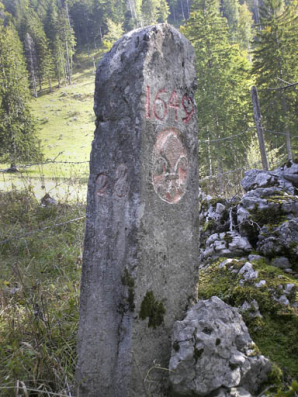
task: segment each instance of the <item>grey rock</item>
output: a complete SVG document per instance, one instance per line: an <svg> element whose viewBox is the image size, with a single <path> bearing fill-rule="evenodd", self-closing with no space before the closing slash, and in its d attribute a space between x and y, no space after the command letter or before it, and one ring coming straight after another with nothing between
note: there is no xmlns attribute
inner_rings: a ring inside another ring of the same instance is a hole
<svg viewBox="0 0 298 397"><path fill-rule="evenodd" d="M284 291L286 295L291 294L292 290L295 288L295 284L289 283L288 285L287 283L284 289Z"/></svg>
<svg viewBox="0 0 298 397"><path fill-rule="evenodd" d="M266 285L266 280L261 280L257 283L255 283L255 286L258 288L260 288Z"/></svg>
<svg viewBox="0 0 298 397"><path fill-rule="evenodd" d="M232 263L236 260L234 259L229 259L231 258L227 259L224 261L220 263L219 268L223 268L228 264Z"/></svg>
<svg viewBox="0 0 298 397"><path fill-rule="evenodd" d="M250 170L245 172L245 176L241 182L241 184L245 191L248 191L253 190L260 187L262 188L267 187L278 186L278 177L273 174L267 171L260 170L256 169L252 169Z"/></svg>
<svg viewBox="0 0 298 397"><path fill-rule="evenodd" d="M198 213L197 124L194 93L196 87L195 56L193 48L184 36L168 24L161 24L136 30L124 35L102 59L97 67L94 106L96 117L96 128L90 159L90 174L88 186L87 208L80 304L80 319L78 335L77 394L86 397L111 397L146 396L143 381L154 361L164 367L168 364L170 356L170 336L174 321L183 316L188 299L196 299L196 287L198 268ZM168 373L164 371L156 371L150 392L154 396L164 396ZM167 105L177 100L179 109Z"/></svg>
<svg viewBox="0 0 298 397"><path fill-rule="evenodd" d="M262 260L266 260L269 264L268 258L264 258L266 257L260 255L250 254L248 257L248 259L250 262L255 261Z"/></svg>
<svg viewBox="0 0 298 397"><path fill-rule="evenodd" d="M290 263L288 258L282 256L280 257L276 257L272 259L271 264L271 265L279 268L284 269L290 268Z"/></svg>
<svg viewBox="0 0 298 397"><path fill-rule="evenodd" d="M241 388L231 388L229 392L229 396L232 397L252 397L252 396L248 391L243 388L239 387Z"/></svg>
<svg viewBox="0 0 298 397"><path fill-rule="evenodd" d="M229 306L215 296L210 299L200 301L189 310L184 320L176 322L173 329L172 342L172 353L169 366L170 372L170 381L173 392L178 396L186 396L190 395L205 396L220 388L242 387L254 394L266 379L271 367L269 360L255 352L254 344L240 315L236 309Z"/></svg>
<svg viewBox="0 0 298 397"><path fill-rule="evenodd" d="M298 218L295 218L283 223L277 227L272 230L265 226L263 226L260 232L259 239L257 246L257 251L261 254L269 257L284 256L292 259L298 259Z"/></svg>
<svg viewBox="0 0 298 397"><path fill-rule="evenodd" d="M221 203L217 203L216 206L216 211L218 214L222 214L226 207Z"/></svg>
<svg viewBox="0 0 298 397"><path fill-rule="evenodd" d="M293 186L298 187L298 165L295 161L289 160L284 166L280 167L273 171L274 173L280 177L282 177L286 180L290 182Z"/></svg>
<svg viewBox="0 0 298 397"><path fill-rule="evenodd" d="M252 318L256 318L257 317L262 318L262 316L259 310L259 306L257 301L256 300L252 300L251 302L244 301L244 302L239 309L240 313L249 312L249 316Z"/></svg>
<svg viewBox="0 0 298 397"><path fill-rule="evenodd" d="M237 213L237 221L238 225L250 219L250 214L248 210L241 206L238 206Z"/></svg>
<svg viewBox="0 0 298 397"><path fill-rule="evenodd" d="M279 298L278 298L273 299L282 305L287 306L290 304L290 303L288 299L285 295L281 295Z"/></svg>
<svg viewBox="0 0 298 397"><path fill-rule="evenodd" d="M41 201L41 205L42 207L57 206L57 201L47 193L46 192L45 196L42 197Z"/></svg>
<svg viewBox="0 0 298 397"><path fill-rule="evenodd" d="M296 165L292 168L291 166L292 171L288 170L285 170L285 167L280 167L273 171L266 171L254 169L245 172L245 176L241 182L241 184L245 191L255 190L259 188L272 188L276 187L292 194L296 194L295 185L293 185L297 182Z"/></svg>
<svg viewBox="0 0 298 397"><path fill-rule="evenodd" d="M230 257L237 257L241 256L250 252L252 248L249 242L246 237L242 237L240 234L235 231L230 232L216 233L211 235L206 241L206 248L202 252L202 259L205 259L211 256L215 258L223 256Z"/></svg>
<svg viewBox="0 0 298 397"><path fill-rule="evenodd" d="M217 391L214 393L212 393L212 397L252 397L252 396L248 391L241 387L236 387L238 388L233 388L229 389L225 388L221 388Z"/></svg>
<svg viewBox="0 0 298 397"><path fill-rule="evenodd" d="M254 271L252 264L250 262L246 262L242 268L240 269L239 274L241 274L243 278L239 281L240 285L242 285L246 282L244 281L250 281L256 279L258 276L258 271Z"/></svg>

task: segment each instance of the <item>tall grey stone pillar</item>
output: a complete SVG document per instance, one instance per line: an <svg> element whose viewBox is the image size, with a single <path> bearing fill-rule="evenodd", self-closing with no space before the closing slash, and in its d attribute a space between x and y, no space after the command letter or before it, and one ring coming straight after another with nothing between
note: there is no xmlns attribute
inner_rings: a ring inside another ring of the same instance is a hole
<svg viewBox="0 0 298 397"><path fill-rule="evenodd" d="M197 127L194 97L195 83L195 70L194 51L190 44L177 30L166 24L160 24L131 32L123 36L104 57L97 69L94 107L97 120L97 127L92 147L88 191L87 216L81 288L80 317L78 340L78 362L77 366L78 396L83 397L124 397L163 396L167 395L168 364L170 356L170 338L173 322L184 317L185 309L196 297L198 254L198 182L197 159Z"/></svg>

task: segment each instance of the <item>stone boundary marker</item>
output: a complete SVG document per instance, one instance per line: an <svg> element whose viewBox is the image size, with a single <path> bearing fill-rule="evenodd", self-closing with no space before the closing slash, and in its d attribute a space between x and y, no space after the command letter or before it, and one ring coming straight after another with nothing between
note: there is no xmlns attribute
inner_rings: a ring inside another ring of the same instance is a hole
<svg viewBox="0 0 298 397"><path fill-rule="evenodd" d="M123 36L104 57L97 68L95 98L96 130L91 153L88 192L87 215L81 288L80 317L78 340L78 360L76 376L78 384L77 395L81 397L120 397L167 396L168 365L170 356L170 339L173 323L183 318L187 307L196 297L198 254L198 186L197 155L197 124L194 98L195 82L194 51L190 44L177 30L165 23L133 31Z"/></svg>

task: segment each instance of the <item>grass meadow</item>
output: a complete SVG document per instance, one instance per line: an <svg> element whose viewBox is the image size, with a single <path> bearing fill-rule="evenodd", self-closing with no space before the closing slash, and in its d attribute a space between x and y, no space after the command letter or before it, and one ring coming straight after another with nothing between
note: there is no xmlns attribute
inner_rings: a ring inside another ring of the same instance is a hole
<svg viewBox="0 0 298 397"><path fill-rule="evenodd" d="M104 52L100 51L89 56L83 52L76 56L72 85L54 89L50 94L46 88L37 99L32 99L31 106L37 125L37 132L44 156L44 164L20 167L18 173L0 172L0 376L0 397L63 396L73 396L76 355L76 336L78 321L79 290L85 218L86 190L89 168L88 163L95 126L94 122L93 101L95 75L93 57L97 63ZM46 194L55 199L55 205L40 201ZM8 164L1 164L0 169L8 168Z"/></svg>

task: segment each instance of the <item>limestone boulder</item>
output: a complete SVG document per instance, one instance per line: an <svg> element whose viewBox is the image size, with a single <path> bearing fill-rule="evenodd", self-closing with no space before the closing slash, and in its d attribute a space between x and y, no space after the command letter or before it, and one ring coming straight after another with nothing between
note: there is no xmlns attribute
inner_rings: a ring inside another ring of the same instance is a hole
<svg viewBox="0 0 298 397"><path fill-rule="evenodd" d="M284 171L282 166L273 171L267 171L255 169L250 170L245 172L245 176L241 183L242 186L246 192L260 188L268 188L277 187L292 194L295 194L295 187L290 179L295 180L296 176L295 172L288 171Z"/></svg>
<svg viewBox="0 0 298 397"><path fill-rule="evenodd" d="M253 245L257 242L261 228L265 225L275 226L289 220L293 219L298 216L298 201L295 196L275 187L270 187L266 188L259 188L246 192L237 208L237 226L241 235L247 237Z"/></svg>
<svg viewBox="0 0 298 397"><path fill-rule="evenodd" d="M292 160L289 160L286 164L281 167L280 167L273 171L279 178L283 178L287 181L291 183L294 187L298 188L298 163Z"/></svg>
<svg viewBox="0 0 298 397"><path fill-rule="evenodd" d="M221 197L215 198L210 197L212 196L206 196L201 202L200 213L199 217L200 223L200 227L201 241L205 242L207 238L211 235L215 233L221 233L234 230L236 226L237 220L237 206L240 201L240 197L236 196L229 200Z"/></svg>
<svg viewBox="0 0 298 397"><path fill-rule="evenodd" d="M249 393L256 393L266 379L271 367L270 361L258 353L238 310L229 306L217 297L213 297L208 300L201 300L188 311L184 320L175 322L172 337L172 352L169 367L171 388L175 396L206 396L213 392L225 391L229 393L232 388L239 388L237 396L249 396ZM230 394L220 394L225 396Z"/></svg>
<svg viewBox="0 0 298 397"><path fill-rule="evenodd" d="M245 176L241 182L242 187L243 187L246 192L258 188L264 188L268 187L279 186L279 184L278 177L272 173L267 171L255 169L252 169L245 172Z"/></svg>
<svg viewBox="0 0 298 397"><path fill-rule="evenodd" d="M251 252L252 247L247 238L241 236L238 232L234 231L229 232L217 233L212 234L206 241L205 248L201 252L201 260L204 260L210 257L214 258L223 257L235 257L244 256Z"/></svg>
<svg viewBox="0 0 298 397"><path fill-rule="evenodd" d="M298 257L298 218L294 218L274 228L266 226L262 227L260 231L259 237L257 245L257 250L260 254L271 258L279 256L289 258L293 262L297 261Z"/></svg>

